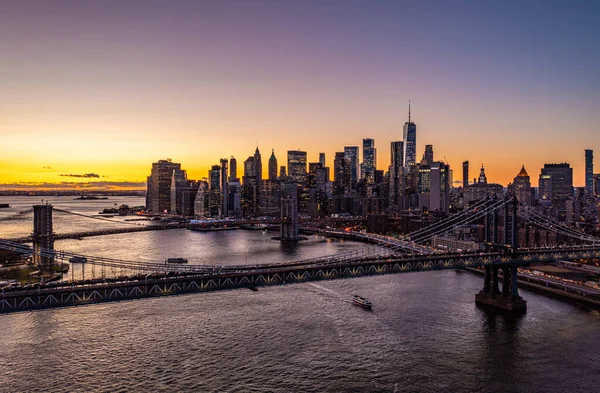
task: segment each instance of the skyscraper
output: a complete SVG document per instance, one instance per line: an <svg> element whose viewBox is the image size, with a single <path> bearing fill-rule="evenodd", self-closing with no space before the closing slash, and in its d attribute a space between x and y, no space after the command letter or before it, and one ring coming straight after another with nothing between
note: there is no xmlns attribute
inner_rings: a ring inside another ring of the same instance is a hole
<svg viewBox="0 0 600 393"><path fill-rule="evenodd" d="M222 209L221 179L221 166L217 165L213 165L209 171L209 214L212 216L220 216Z"/></svg>
<svg viewBox="0 0 600 393"><path fill-rule="evenodd" d="M274 148L271 152L271 157L269 157L269 180L277 180L277 159L275 156L275 150Z"/></svg>
<svg viewBox="0 0 600 393"><path fill-rule="evenodd" d="M409 112L408 121L404 125L403 131L404 149L404 165L407 169L416 164L416 125L411 120L411 115L410 100L409 103Z"/></svg>
<svg viewBox="0 0 600 393"><path fill-rule="evenodd" d="M250 156L244 161L244 165L243 180L245 184L247 178L254 178L255 174L255 169L254 156Z"/></svg>
<svg viewBox="0 0 600 393"><path fill-rule="evenodd" d="M262 162L261 155L257 145L253 159L254 157L254 176L257 182L258 185L262 179Z"/></svg>
<svg viewBox="0 0 600 393"><path fill-rule="evenodd" d="M221 206L222 204L221 211L221 215L228 215L228 198L229 194L228 187L228 159L220 159L221 167L221 178L220 176L221 184Z"/></svg>
<svg viewBox="0 0 600 393"><path fill-rule="evenodd" d="M307 171L307 153L304 151L300 151L292 150L288 152L288 166L287 164L288 175L292 181L299 183L303 183L306 181Z"/></svg>
<svg viewBox="0 0 600 393"><path fill-rule="evenodd" d="M236 159L232 156L230 159L229 166L230 175L229 176L229 180L230 182L234 182L238 181L237 176L237 163Z"/></svg>
<svg viewBox="0 0 600 393"><path fill-rule="evenodd" d="M521 171L518 174L513 181L513 187L517 200L521 203L532 206L532 195L531 188L530 177L525 169L523 164Z"/></svg>
<svg viewBox="0 0 600 393"><path fill-rule="evenodd" d="M326 158L325 153L319 153L319 161L321 165L323 168L326 167Z"/></svg>
<svg viewBox="0 0 600 393"><path fill-rule="evenodd" d="M593 163L593 150L589 149L585 149L585 191L586 195L590 196L594 196L593 187L594 182Z"/></svg>
<svg viewBox="0 0 600 393"><path fill-rule="evenodd" d="M363 157L362 172L361 177L368 183L374 183L374 175L376 168L376 150L374 144L374 139L368 138L363 140Z"/></svg>
<svg viewBox="0 0 600 393"><path fill-rule="evenodd" d="M350 190L351 183L350 166L350 160L346 157L345 152L336 152L334 159L334 195L342 196Z"/></svg>
<svg viewBox="0 0 600 393"><path fill-rule="evenodd" d="M358 181L360 173L359 152L359 146L348 146L344 147L344 151L345 157L349 160L350 164L350 180L353 187Z"/></svg>
<svg viewBox="0 0 600 393"><path fill-rule="evenodd" d="M423 160L425 164L430 166L434 163L433 145L427 145L426 144L425 149L423 156Z"/></svg>
<svg viewBox="0 0 600 393"><path fill-rule="evenodd" d="M400 199L402 195L402 178L404 171L404 142L400 141L391 142L391 159L389 171L389 201L390 205L400 205Z"/></svg>
<svg viewBox="0 0 600 393"><path fill-rule="evenodd" d="M540 199L551 203L553 212L560 221L567 221L567 201L574 197L573 186L573 171L568 163L562 163L560 164L545 164L541 171L539 182Z"/></svg>
<svg viewBox="0 0 600 393"><path fill-rule="evenodd" d="M463 164L463 187L467 187L469 184L469 161L464 161Z"/></svg>
<svg viewBox="0 0 600 393"><path fill-rule="evenodd" d="M171 210L171 187L173 179L173 172L175 171L175 180L187 179L185 171L181 169L181 164L177 163L173 163L170 159L165 160L160 160L152 165L151 175L148 177L147 198L147 209L155 213L159 213L166 212Z"/></svg>

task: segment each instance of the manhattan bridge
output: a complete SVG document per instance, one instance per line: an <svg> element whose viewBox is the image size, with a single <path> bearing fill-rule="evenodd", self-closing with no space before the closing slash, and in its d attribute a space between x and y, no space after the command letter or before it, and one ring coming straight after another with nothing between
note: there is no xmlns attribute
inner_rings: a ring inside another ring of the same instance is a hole
<svg viewBox="0 0 600 393"><path fill-rule="evenodd" d="M217 220L202 224L180 223L144 226L123 222L124 229L87 230L67 235L54 232L52 213L78 215L97 220L102 218L83 215L55 208L51 205L36 205L31 209L0 219L4 221L18 219L33 212L34 218L33 233L26 238L0 239L0 248L31 257L32 263L39 267L42 277L50 276L70 262L85 263L91 267L91 275L78 280L68 274L60 275L60 279L22 286L18 285L4 290L0 294L0 313L190 293L247 288L254 290L262 286L279 285L374 275L407 273L449 269L478 268L484 272L483 288L475 296L475 301L479 304L509 311L525 311L527 302L518 293L519 268L558 261L579 261L600 259L600 238L591 236L555 221L526 205L522 205L513 197L482 200L469 208L404 236L388 236L360 231L334 229L328 226L331 220L300 220L296 217L286 216L269 222L280 225L282 234L300 230L372 244L367 249L308 259L277 263L245 265L201 265L132 260L78 254L54 249L54 241L58 239L149 230L164 230L202 225L216 227L236 224L257 225L265 222L257 220ZM482 222L484 226L485 250L441 251L430 246L433 237L446 234L459 227ZM553 232L565 240L564 244L551 248L519 248L518 229L520 225L530 225ZM343 218L358 221L365 218Z"/></svg>

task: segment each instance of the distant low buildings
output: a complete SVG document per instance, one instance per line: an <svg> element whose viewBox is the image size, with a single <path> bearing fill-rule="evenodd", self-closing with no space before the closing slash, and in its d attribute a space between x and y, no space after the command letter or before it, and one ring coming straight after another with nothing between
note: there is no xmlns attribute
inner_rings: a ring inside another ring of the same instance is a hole
<svg viewBox="0 0 600 393"><path fill-rule="evenodd" d="M464 187L464 191L463 203L464 207L467 207L478 201L488 198L502 198L504 195L504 189L502 185L494 183L488 183L484 167L482 164L478 181L477 181L470 185Z"/></svg>

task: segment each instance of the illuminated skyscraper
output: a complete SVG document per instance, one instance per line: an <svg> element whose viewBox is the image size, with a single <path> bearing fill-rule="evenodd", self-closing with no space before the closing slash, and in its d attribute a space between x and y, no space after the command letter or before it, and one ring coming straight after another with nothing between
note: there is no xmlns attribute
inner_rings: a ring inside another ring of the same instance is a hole
<svg viewBox="0 0 600 393"><path fill-rule="evenodd" d="M228 159L220 159L221 167L221 174L220 178L221 182L221 215L227 215L228 211L228 198L229 194L228 187Z"/></svg>
<svg viewBox="0 0 600 393"><path fill-rule="evenodd" d="M407 169L416 164L416 125L411 120L411 115L410 100L409 103L409 113L408 122L406 122L403 129L404 151L404 165Z"/></svg>
<svg viewBox="0 0 600 393"><path fill-rule="evenodd" d="M171 211L171 187L174 176L176 181L186 180L187 178L185 171L181 170L181 164L177 163L173 163L170 159L165 160L160 160L152 165L151 175L148 177L147 200L147 209L155 213L161 213Z"/></svg>
<svg viewBox="0 0 600 393"><path fill-rule="evenodd" d="M349 147L344 147L344 151L345 157L349 160L350 164L350 179L352 186L356 185L359 178L360 173L359 152L359 146L347 146Z"/></svg>
<svg viewBox="0 0 600 393"><path fill-rule="evenodd" d="M363 140L363 157L362 172L361 177L368 183L374 183L374 175L376 168L376 151L373 139L368 138Z"/></svg>
<svg viewBox="0 0 600 393"><path fill-rule="evenodd" d="M567 201L573 198L574 194L573 189L573 170L567 162L560 164L545 164L540 174L539 183L540 199L543 201L550 201L554 213L560 221L567 221Z"/></svg>
<svg viewBox="0 0 600 393"><path fill-rule="evenodd" d="M288 177L290 177L292 181L299 183L303 183L306 181L307 171L307 153L304 151L297 151L293 150L288 152L288 164L287 168L288 172Z"/></svg>
<svg viewBox="0 0 600 393"><path fill-rule="evenodd" d="M397 206L401 205L402 192L404 167L404 142L400 141L391 142L391 159L389 171L389 201L390 205Z"/></svg>
<svg viewBox="0 0 600 393"><path fill-rule="evenodd" d="M334 159L334 195L342 196L349 192L351 184L351 179L350 160L346 156L345 152L336 152Z"/></svg>
<svg viewBox="0 0 600 393"><path fill-rule="evenodd" d="M593 187L594 183L593 162L593 150L587 149L585 152L585 189L586 195L590 196L594 196Z"/></svg>

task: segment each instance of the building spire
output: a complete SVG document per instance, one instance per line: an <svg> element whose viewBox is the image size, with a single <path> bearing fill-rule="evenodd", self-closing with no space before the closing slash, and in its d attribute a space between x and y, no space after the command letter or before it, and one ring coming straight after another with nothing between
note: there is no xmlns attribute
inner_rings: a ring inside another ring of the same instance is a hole
<svg viewBox="0 0 600 393"><path fill-rule="evenodd" d="M410 101L409 99L409 105L408 118L408 122L410 125L411 121L411 108Z"/></svg>

